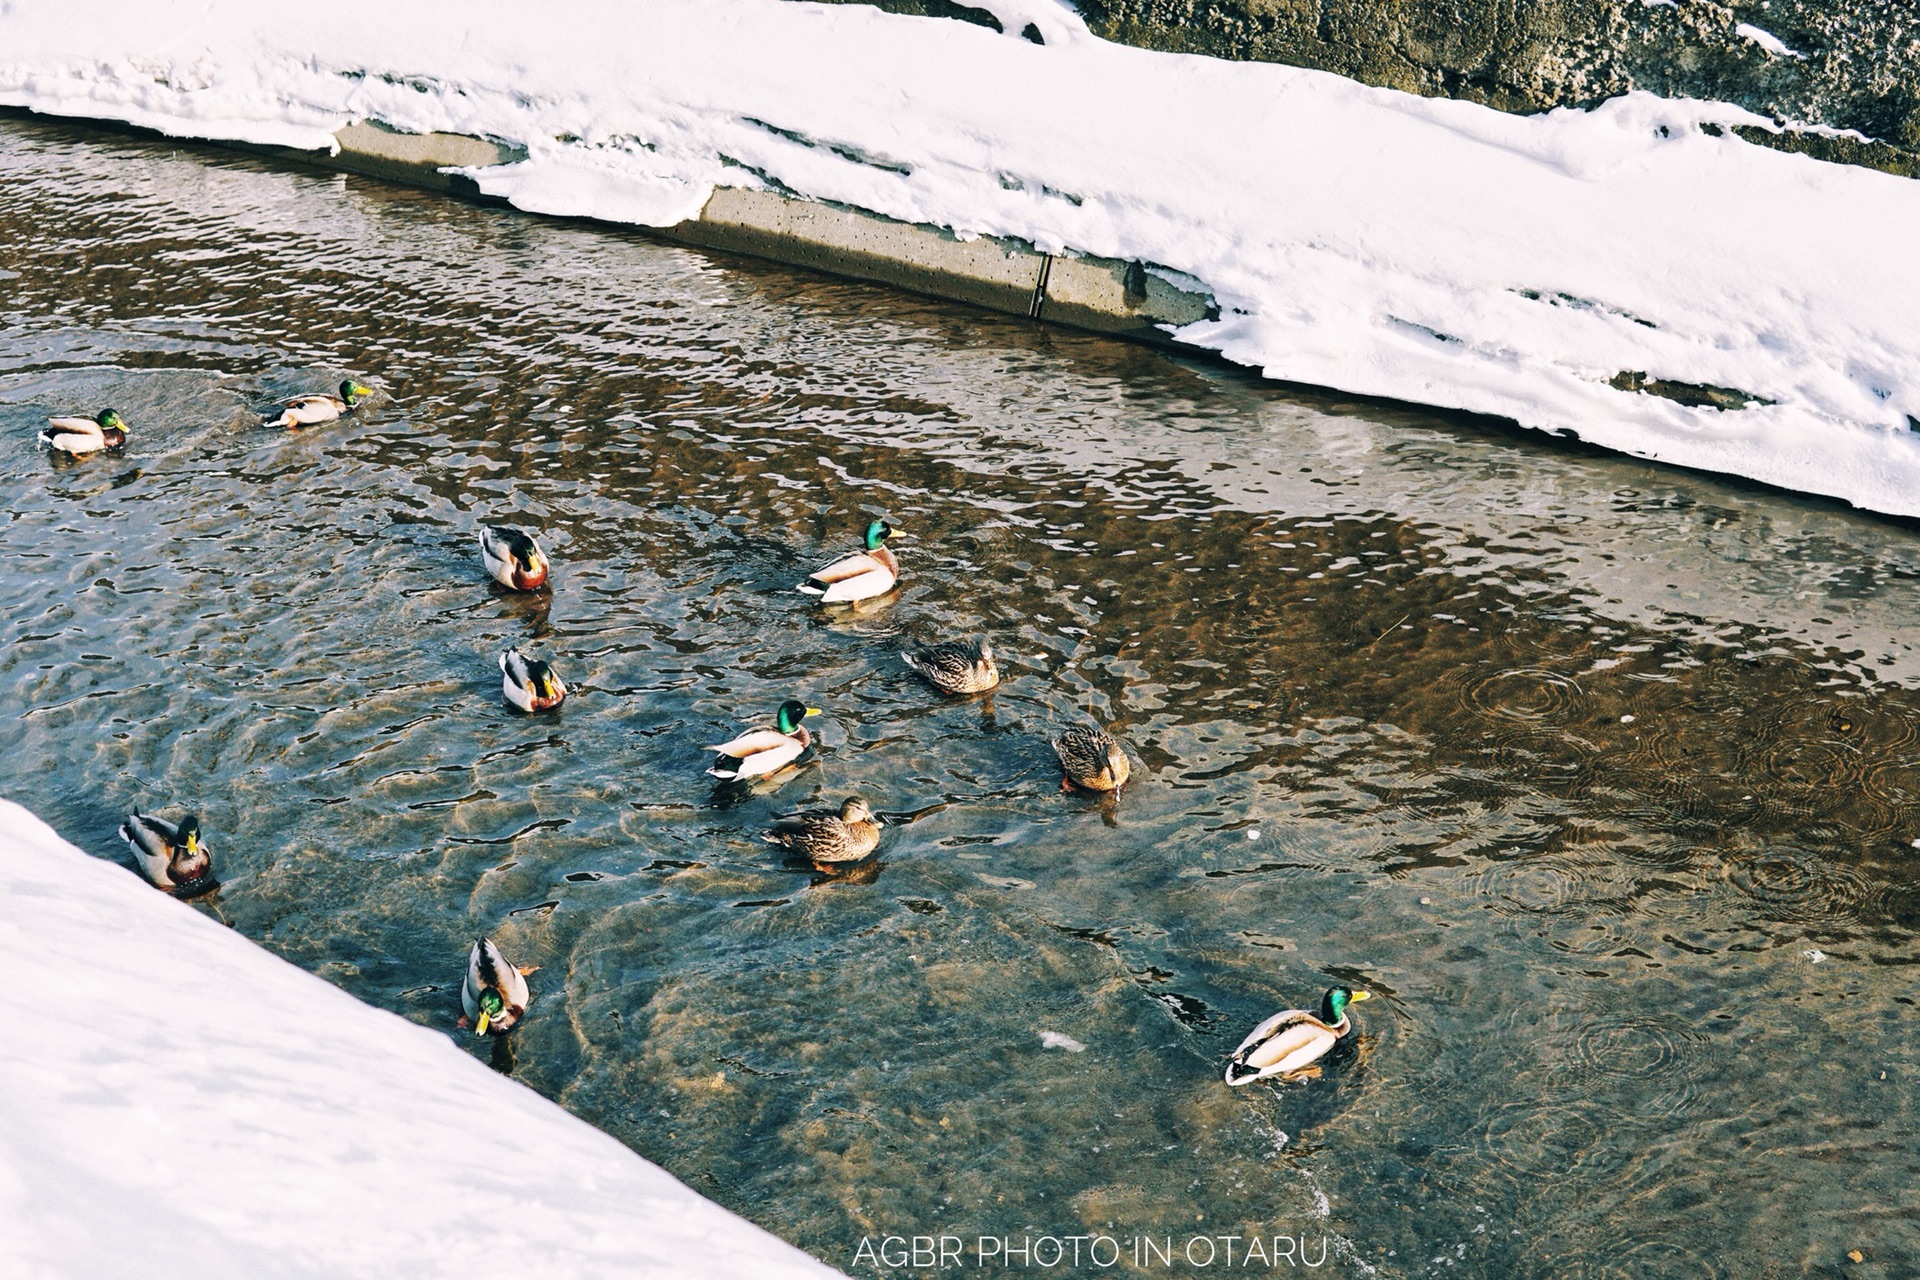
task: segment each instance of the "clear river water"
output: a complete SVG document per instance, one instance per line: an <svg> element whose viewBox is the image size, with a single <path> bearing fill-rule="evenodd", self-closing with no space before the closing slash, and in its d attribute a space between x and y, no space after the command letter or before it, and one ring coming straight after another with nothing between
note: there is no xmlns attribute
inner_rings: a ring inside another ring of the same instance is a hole
<svg viewBox="0 0 1920 1280"><path fill-rule="evenodd" d="M1913 526L1462 419L1270 384L1223 365L656 242L616 228L538 219L231 153L8 116L0 126L0 498L5 520L0 785L86 849L131 866L113 831L130 807L202 814L224 887L190 905L376 1005L490 1051L456 1028L465 949L482 933L535 972L533 1009L495 1063L714 1198L855 1275L964 1274L882 1259L885 1237L952 1236L989 1275L1910 1276L1920 1269L1920 1061L1914 964L1920 957L1920 532ZM1254 1022L1339 982L1373 993L1318 1080L1227 1089L1223 1060ZM757 838L772 814L859 793L892 818L873 864L827 877ZM716 788L701 748L761 721L788 695L822 708L819 759L755 792ZM817 609L790 588L880 515L900 529L902 592L860 612ZM1086 717L1113 726L1135 763L1116 801L1062 793L1048 734ZM906 642L989 634L1006 680L993 696L942 700L900 662ZM550 596L514 598L483 577L473 542L480 521L537 527L557 564ZM527 718L503 706L494 655L510 643L551 658L576 691L560 712ZM269 403L351 375L383 392L357 416L298 433L258 425ZM34 444L46 415L112 405L133 427L125 451L69 462ZM1107 1237L1120 1261L1043 1261Z"/></svg>

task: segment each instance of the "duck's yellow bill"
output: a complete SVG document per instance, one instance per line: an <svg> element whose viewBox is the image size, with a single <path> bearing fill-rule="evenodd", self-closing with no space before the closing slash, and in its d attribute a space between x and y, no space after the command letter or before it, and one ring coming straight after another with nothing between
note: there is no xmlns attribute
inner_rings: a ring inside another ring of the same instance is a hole
<svg viewBox="0 0 1920 1280"><path fill-rule="evenodd" d="M490 1024L490 1018L487 1012L483 1010L479 1015L478 1019L475 1025L476 1034L481 1035L485 1035Z"/></svg>
<svg viewBox="0 0 1920 1280"><path fill-rule="evenodd" d="M1357 1003L1371 998L1370 993L1364 990L1354 991L1350 998L1349 1003Z"/></svg>
<svg viewBox="0 0 1920 1280"><path fill-rule="evenodd" d="M805 716L813 716L823 714L822 709L811 707L806 707L804 713Z"/></svg>

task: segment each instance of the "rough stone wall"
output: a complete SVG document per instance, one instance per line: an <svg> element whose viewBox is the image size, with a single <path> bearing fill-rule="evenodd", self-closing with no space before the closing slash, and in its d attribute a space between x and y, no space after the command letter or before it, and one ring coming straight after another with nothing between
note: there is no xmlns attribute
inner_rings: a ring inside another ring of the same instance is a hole
<svg viewBox="0 0 1920 1280"><path fill-rule="evenodd" d="M1920 0L1415 0L1077 0L1090 28L1105 38L1144 47L1319 68L1371 84L1428 95L1463 98L1517 113L1586 105L1632 90L1733 102L1781 120L1858 131L1879 142L1872 147L1798 132L1781 138L1743 129L1752 140L1920 176ZM945 0L868 0L888 9L999 25L989 14ZM1743 23L1762 30L1794 52L1777 54L1737 30Z"/></svg>

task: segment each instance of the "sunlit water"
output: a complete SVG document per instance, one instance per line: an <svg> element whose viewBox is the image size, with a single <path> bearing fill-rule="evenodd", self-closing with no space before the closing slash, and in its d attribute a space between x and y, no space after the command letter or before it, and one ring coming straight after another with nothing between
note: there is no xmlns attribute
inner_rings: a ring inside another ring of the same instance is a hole
<svg viewBox="0 0 1920 1280"><path fill-rule="evenodd" d="M464 949L484 932L534 974L535 1003L503 1067L728 1206L857 1274L930 1274L859 1257L885 1235L984 1238L1111 1236L1120 1268L1014 1266L1008 1274L1114 1274L1205 1237L1281 1238L1344 1274L1550 1276L1911 1275L1920 1257L1920 1140L1913 1017L1920 781L1920 543L1911 527L1457 421L1278 388L1221 367L886 292L250 159L9 118L0 129L0 471L6 527L3 786L99 856L126 861L112 830L130 806L202 813L225 888L194 906L368 1001L455 1036ZM1251 1023L1339 981L1376 993L1319 1080L1227 1090L1221 1064ZM821 758L762 795L717 793L701 753L793 694L825 709ZM826 879L756 838L770 814L859 792L892 816L876 866ZM788 588L880 514L902 529L907 585L896 601L858 614L817 610ZM1117 804L1061 794L1047 735L1085 716L1115 726L1137 763ZM1007 682L990 698L942 701L898 660L902 643L983 631L997 641ZM550 606L493 589L472 546L481 519L539 527L558 565ZM256 426L262 405L352 373L387 393L356 419L296 434ZM577 693L557 716L517 717L502 706L494 655L509 643L551 656ZM125 453L65 464L33 444L45 415L112 404L134 425ZM1282 1258L1235 1274L1309 1273Z"/></svg>

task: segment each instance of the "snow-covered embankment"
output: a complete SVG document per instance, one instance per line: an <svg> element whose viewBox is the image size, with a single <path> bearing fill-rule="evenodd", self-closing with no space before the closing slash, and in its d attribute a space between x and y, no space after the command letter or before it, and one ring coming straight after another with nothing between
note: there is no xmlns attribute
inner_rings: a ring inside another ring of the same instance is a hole
<svg viewBox="0 0 1920 1280"><path fill-rule="evenodd" d="M84 855L19 805L0 800L0 957L5 958L5 1029L0 1049L0 1273L10 1277L218 1278L465 1276L815 1278L839 1274L693 1192L597 1130L463 1053L444 1036L365 1005L150 887L127 869Z"/></svg>
<svg viewBox="0 0 1920 1280"><path fill-rule="evenodd" d="M1635 454L1846 499L1873 510L1920 516L1920 182L1776 152L1738 140L1732 126L1776 127L1737 106L1628 96L1595 109L1520 118L1462 102L1424 99L1295 68L1151 52L1103 43L1053 0L985 0L1009 31L782 0L574 0L534 7L497 0L342 1L318 8L257 0L14 0L0 9L0 102L58 114L121 119L177 135L320 149L353 120L499 139L526 158L469 172L483 190L529 210L662 226L697 217L716 186L771 188L955 231L1023 239L1045 250L1151 263L1202 281L1221 305L1219 318L1185 325L1179 337L1285 379L1503 416Z"/></svg>

